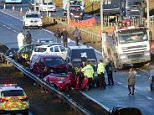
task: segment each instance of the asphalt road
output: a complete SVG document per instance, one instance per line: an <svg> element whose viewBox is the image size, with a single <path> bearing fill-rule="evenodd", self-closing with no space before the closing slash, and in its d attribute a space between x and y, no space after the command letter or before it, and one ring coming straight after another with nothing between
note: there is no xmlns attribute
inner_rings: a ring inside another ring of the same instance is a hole
<svg viewBox="0 0 154 115"><path fill-rule="evenodd" d="M148 76L146 75L142 72L138 71L138 75L136 79L136 86L135 95L133 96L128 96L127 81L127 76L128 70L126 69L127 70L119 71L115 72L114 75L115 85L113 86L106 86L108 87L104 90L96 89L91 89L93 90L87 92L83 92L83 94L84 94L90 98L91 98L97 102L101 105L107 108L107 109L111 109L112 107L119 106L123 106L128 107L128 106L140 108L143 114L144 115L154 115L154 108L153 110L154 104L154 92L151 92L149 86ZM22 16L9 12L5 12L6 14L13 15L13 17L11 17L0 12L0 31L1 35L0 38L0 42L5 43L3 44L9 45L9 47L17 46L16 39L17 34L21 29L22 31L22 21L21 23ZM49 38L54 39L54 38L51 32L48 31L43 29L42 30L34 29L33 29L29 31L32 33L32 37L35 39L44 38ZM69 45L75 44L74 43L74 42L69 40ZM100 53L97 52L97 55L99 59L100 57Z"/></svg>

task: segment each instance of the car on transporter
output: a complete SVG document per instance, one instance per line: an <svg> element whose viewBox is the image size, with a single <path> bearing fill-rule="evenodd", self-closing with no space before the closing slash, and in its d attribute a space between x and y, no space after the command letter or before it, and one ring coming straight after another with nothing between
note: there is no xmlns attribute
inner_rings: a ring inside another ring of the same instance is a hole
<svg viewBox="0 0 154 115"><path fill-rule="evenodd" d="M55 12L56 10L56 6L54 2L45 2L41 4L39 4L39 10L43 12L48 12L46 11L51 12Z"/></svg>
<svg viewBox="0 0 154 115"><path fill-rule="evenodd" d="M42 28L42 19L40 13L36 11L32 11L31 10L27 11L23 17L23 28L25 29L31 27L35 27Z"/></svg>
<svg viewBox="0 0 154 115"><path fill-rule="evenodd" d="M21 113L27 115L28 115L29 111L29 102L28 98L26 94L22 88L16 84L0 84L0 114L9 113Z"/></svg>

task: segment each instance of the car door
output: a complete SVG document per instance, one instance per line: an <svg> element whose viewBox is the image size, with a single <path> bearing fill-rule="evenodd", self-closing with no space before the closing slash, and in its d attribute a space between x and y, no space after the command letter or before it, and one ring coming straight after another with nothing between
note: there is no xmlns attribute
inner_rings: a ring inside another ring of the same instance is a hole
<svg viewBox="0 0 154 115"><path fill-rule="evenodd" d="M64 46L59 45L59 48L61 53L60 54L63 59L66 60L67 52L66 48L62 47Z"/></svg>
<svg viewBox="0 0 154 115"><path fill-rule="evenodd" d="M53 46L53 50L56 55L61 56L61 53L59 48L58 45L54 45L56 46Z"/></svg>

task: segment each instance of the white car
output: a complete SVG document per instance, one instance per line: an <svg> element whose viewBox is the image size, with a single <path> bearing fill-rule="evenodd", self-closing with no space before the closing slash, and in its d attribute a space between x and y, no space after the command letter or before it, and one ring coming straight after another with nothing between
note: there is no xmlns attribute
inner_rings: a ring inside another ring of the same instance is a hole
<svg viewBox="0 0 154 115"><path fill-rule="evenodd" d="M56 43L54 44L55 43L48 45L43 45L35 47L32 52L30 59L31 60L33 56L40 54L51 54L60 56L65 60L66 60L67 52L66 48L61 45L61 44Z"/></svg>
<svg viewBox="0 0 154 115"><path fill-rule="evenodd" d="M56 7L55 3L51 2L47 3L43 3L39 5L40 12L41 11L50 11L55 12L56 11Z"/></svg>
<svg viewBox="0 0 154 115"><path fill-rule="evenodd" d="M42 21L40 13L36 11L27 11L25 15L23 17L23 28L32 27L36 27L41 28L42 26Z"/></svg>

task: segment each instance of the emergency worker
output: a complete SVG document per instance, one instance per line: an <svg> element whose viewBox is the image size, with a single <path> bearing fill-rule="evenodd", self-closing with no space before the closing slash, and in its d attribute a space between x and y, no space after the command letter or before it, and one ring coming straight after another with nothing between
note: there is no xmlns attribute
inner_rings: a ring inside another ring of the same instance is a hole
<svg viewBox="0 0 154 115"><path fill-rule="evenodd" d="M17 36L18 48L21 49L24 45L24 36L23 31L20 31Z"/></svg>
<svg viewBox="0 0 154 115"><path fill-rule="evenodd" d="M105 66L102 59L100 59L99 62L97 70L98 78L97 80L99 81L97 82L98 84L101 88L104 87L105 89L106 86L104 74L105 70Z"/></svg>
<svg viewBox="0 0 154 115"><path fill-rule="evenodd" d="M83 69L82 67L81 73L82 71L84 75L84 77L88 77L88 84L89 88L88 91L91 87L94 73L94 69L93 68L89 63L87 60L86 65Z"/></svg>
<svg viewBox="0 0 154 115"><path fill-rule="evenodd" d="M30 32L28 31L27 30L26 39L26 44L31 44L32 40L32 37Z"/></svg>
<svg viewBox="0 0 154 115"><path fill-rule="evenodd" d="M113 74L113 70L112 63L110 59L109 58L107 64L105 68L107 73L108 79L108 85L111 86L109 85L114 85Z"/></svg>

